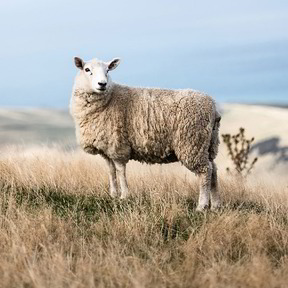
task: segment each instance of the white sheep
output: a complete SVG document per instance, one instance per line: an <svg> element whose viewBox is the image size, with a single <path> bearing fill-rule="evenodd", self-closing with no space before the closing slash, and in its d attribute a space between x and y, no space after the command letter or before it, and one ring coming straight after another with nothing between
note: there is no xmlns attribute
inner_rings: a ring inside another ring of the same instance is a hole
<svg viewBox="0 0 288 288"><path fill-rule="evenodd" d="M209 206L209 200L211 196L211 208L216 210L220 205L220 200L217 188L217 169L214 160L217 154L219 141L218 131L221 117L217 111L213 99L208 95L192 90L174 90L151 88L138 88L121 85L112 82L108 72L118 67L120 60L116 58L109 62L104 62L96 59L86 62L75 56L75 64L80 70L76 77L73 89L70 109L75 122L77 139L82 148L89 153L102 155L110 168L109 179L110 192L113 197L117 195L117 173L121 191L121 198L125 198L128 194L128 188L125 171L127 162L132 159L148 163L168 163L179 161L191 171L200 176L200 192L197 210L201 211Z"/></svg>

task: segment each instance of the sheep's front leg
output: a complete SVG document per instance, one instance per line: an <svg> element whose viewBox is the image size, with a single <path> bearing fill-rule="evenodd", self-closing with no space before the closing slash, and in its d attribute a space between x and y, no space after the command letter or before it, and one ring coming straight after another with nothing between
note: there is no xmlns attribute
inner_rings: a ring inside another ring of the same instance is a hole
<svg viewBox="0 0 288 288"><path fill-rule="evenodd" d="M209 198L211 190L211 183L212 169L212 165L209 161L209 164L206 172L201 174L200 175L200 188L198 205L196 209L198 211L202 211L208 208L209 206Z"/></svg>
<svg viewBox="0 0 288 288"><path fill-rule="evenodd" d="M122 162L114 161L117 172L117 174L119 181L121 192L121 197L119 198L123 199L127 197L128 195L128 186L126 176L126 164L120 163Z"/></svg>
<svg viewBox="0 0 288 288"><path fill-rule="evenodd" d="M114 163L110 158L106 157L104 157L109 168L109 188L110 194L112 197L116 197L117 195L117 183L116 172L116 168Z"/></svg>

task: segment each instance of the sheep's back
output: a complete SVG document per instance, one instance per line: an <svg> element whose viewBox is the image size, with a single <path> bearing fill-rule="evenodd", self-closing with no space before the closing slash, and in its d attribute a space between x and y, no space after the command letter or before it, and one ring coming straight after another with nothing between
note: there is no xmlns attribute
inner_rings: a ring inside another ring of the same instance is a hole
<svg viewBox="0 0 288 288"><path fill-rule="evenodd" d="M214 104L212 99L203 94L189 90L178 90L144 89L138 88L134 91L130 91L131 101L127 108L127 125L129 141L131 148L131 158L140 161L144 161L150 163L161 163L178 161L175 152L175 148L184 145L194 145L199 149L198 143L193 143L193 137L198 134L194 142L205 140L205 137L209 139L211 116Z"/></svg>

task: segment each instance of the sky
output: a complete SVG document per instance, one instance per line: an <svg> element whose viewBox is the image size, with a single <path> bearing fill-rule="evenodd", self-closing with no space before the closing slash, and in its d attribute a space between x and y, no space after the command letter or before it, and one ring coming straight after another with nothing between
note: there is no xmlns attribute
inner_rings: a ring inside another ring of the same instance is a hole
<svg viewBox="0 0 288 288"><path fill-rule="evenodd" d="M113 81L133 86L144 86L176 89L189 88L206 92L220 102L288 104L288 0L278 0L219 0L187 1L158 0L134 1L130 0L112 1L32 0L0 0L0 64L0 106L68 108L73 82L78 69L74 65L73 57L78 56L86 60L96 58L107 61L115 57L121 58L121 63L111 74Z"/></svg>

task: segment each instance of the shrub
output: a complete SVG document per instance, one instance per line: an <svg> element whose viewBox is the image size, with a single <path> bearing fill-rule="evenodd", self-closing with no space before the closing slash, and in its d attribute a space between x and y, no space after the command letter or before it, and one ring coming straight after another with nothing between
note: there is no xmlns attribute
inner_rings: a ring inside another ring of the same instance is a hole
<svg viewBox="0 0 288 288"><path fill-rule="evenodd" d="M228 134L223 134L221 135L224 142L225 143L228 150L228 154L233 163L236 172L243 176L247 176L250 173L258 159L257 157L255 158L251 161L249 161L249 153L251 148L251 144L254 140L254 136L250 140L245 138L245 129L243 128L239 128L239 133L234 135ZM227 167L226 170L229 172L231 172L230 168Z"/></svg>

